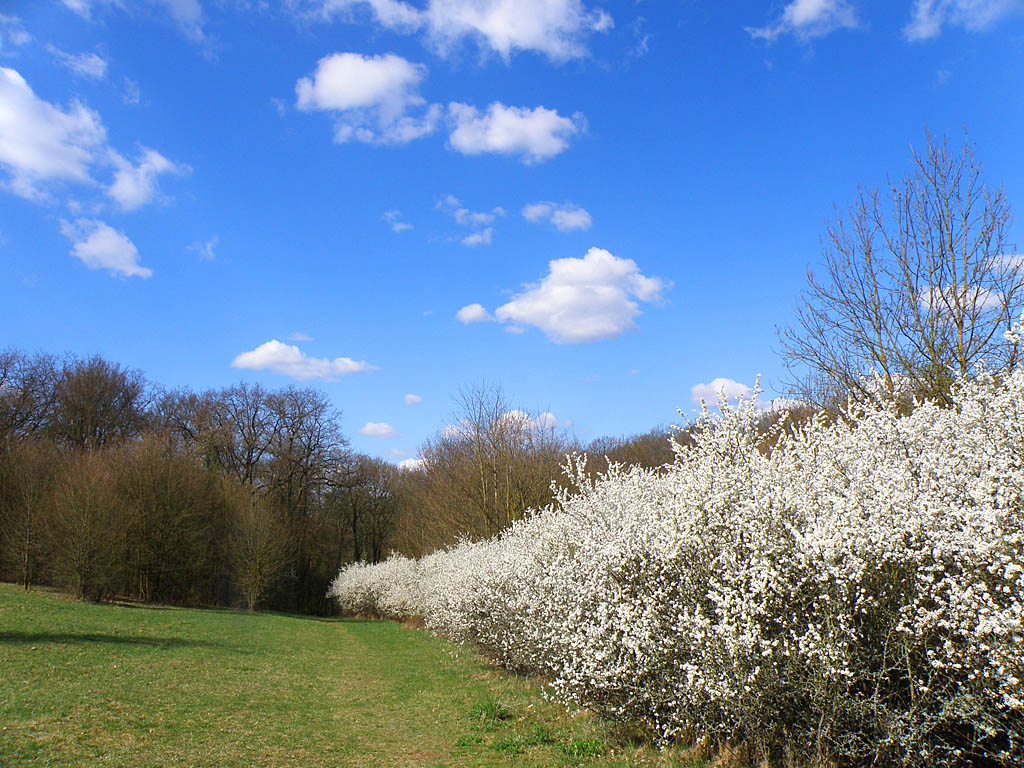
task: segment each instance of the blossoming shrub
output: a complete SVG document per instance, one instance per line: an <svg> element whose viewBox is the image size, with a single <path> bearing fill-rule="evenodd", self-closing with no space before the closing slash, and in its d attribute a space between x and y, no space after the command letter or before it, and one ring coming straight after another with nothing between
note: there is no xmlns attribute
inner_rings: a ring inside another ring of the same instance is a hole
<svg viewBox="0 0 1024 768"><path fill-rule="evenodd" d="M680 736L714 745L742 745L771 763L909 766L1024 764L1024 369L997 377L987 374L959 384L950 410L923 403L908 415L883 404L861 406L836 423L814 422L793 435L781 435L769 456L758 448L750 403L704 418L693 445L675 445L675 462L661 470L615 467L596 480L587 477L582 457L568 463L575 488L492 540L462 544L415 561L397 557L375 566L355 565L341 571L331 590L344 610L398 618L417 614L435 631L477 646L508 667L545 674L560 695L615 717L643 722L665 739Z"/></svg>

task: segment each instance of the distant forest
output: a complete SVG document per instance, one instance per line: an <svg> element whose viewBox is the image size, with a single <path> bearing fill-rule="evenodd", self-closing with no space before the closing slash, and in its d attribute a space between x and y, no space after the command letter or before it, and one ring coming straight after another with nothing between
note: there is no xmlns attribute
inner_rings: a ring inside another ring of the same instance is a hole
<svg viewBox="0 0 1024 768"><path fill-rule="evenodd" d="M583 447L564 429L510 405L499 388L480 386L459 393L453 423L421 447L422 464L411 471L351 450L342 430L341 415L316 388L269 389L244 383L209 391L167 390L147 380L143 373L98 357L62 358L10 349L0 352L0 580L60 587L86 600L113 599L196 605L236 605L315 614L334 612L326 590L343 565L353 562L377 562L393 551L416 557L463 540L489 537L532 510L550 504L567 454L588 450L593 473L611 461L657 467L673 459L667 427L629 438L603 438Z"/></svg>

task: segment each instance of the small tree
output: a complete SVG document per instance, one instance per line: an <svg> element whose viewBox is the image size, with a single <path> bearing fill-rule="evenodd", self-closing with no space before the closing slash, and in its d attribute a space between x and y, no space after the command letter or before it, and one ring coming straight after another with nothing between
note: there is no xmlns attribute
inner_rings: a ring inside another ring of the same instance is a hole
<svg viewBox="0 0 1024 768"><path fill-rule="evenodd" d="M837 399L874 395L868 374L876 372L889 394L903 393L931 397L948 404L949 386L956 374L969 375L982 359L991 366L1012 365L1018 358L1018 347L1003 336L1024 305L1024 270L1019 255L1007 252L1006 235L1012 215L1002 190L985 186L973 147L966 138L961 150L951 149L947 138L938 143L929 133L923 153L912 149L914 168L906 177L888 183L887 195L863 188L845 216L838 212L822 240L824 270L820 276L808 271L808 286L802 293L794 324L779 331L780 349L793 375L790 381L793 394L817 405L833 405Z"/></svg>
<svg viewBox="0 0 1024 768"><path fill-rule="evenodd" d="M287 533L285 527L265 497L260 497L245 489L238 489L238 499L234 524L231 539L231 559L237 585L242 593L248 610L253 611L255 607L277 581L287 564L289 558Z"/></svg>

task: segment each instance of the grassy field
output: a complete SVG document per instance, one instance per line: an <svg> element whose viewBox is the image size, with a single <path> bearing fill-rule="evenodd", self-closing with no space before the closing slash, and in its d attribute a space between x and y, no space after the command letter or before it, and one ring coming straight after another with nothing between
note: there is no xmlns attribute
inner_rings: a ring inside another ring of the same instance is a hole
<svg viewBox="0 0 1024 768"><path fill-rule="evenodd" d="M50 591L23 592L11 585L0 584L0 766L190 766L400 767L405 766L680 766L692 764L685 755L662 753L631 741L597 718L545 701L540 684L494 671L472 655L426 633L386 623L212 610L100 605L77 602Z"/></svg>

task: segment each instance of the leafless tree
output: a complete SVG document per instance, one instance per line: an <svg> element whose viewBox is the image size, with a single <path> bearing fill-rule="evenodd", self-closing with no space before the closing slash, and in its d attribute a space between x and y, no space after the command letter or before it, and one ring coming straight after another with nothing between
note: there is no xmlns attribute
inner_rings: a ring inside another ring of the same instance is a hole
<svg viewBox="0 0 1024 768"><path fill-rule="evenodd" d="M421 451L423 467L403 482L403 512L400 524L402 548L416 552L450 544L462 537L484 537L493 535L523 516L528 510L543 507L552 500L551 483L562 478L561 465L574 443L549 413L535 414L513 407L499 387L479 385L461 391L448 426L424 444Z"/></svg>
<svg viewBox="0 0 1024 768"><path fill-rule="evenodd" d="M19 583L28 591L40 570L47 516L52 495L52 485L57 472L56 450L47 442L40 440L23 440L8 447L6 451L0 452L0 572L15 574Z"/></svg>
<svg viewBox="0 0 1024 768"><path fill-rule="evenodd" d="M1011 253L1005 240L1012 215L1002 190L986 186L973 145L966 139L959 150L928 135L923 151L912 150L913 170L901 179L890 181L884 195L876 189L862 189L845 215L837 211L822 240L824 268L820 276L810 271L793 324L779 331L781 351L790 370L792 394L818 405L832 405L848 396L861 397L877 393L868 375L875 371L890 394L902 392L947 402L950 383L957 374L970 375L982 359L991 368L1014 364L1019 350L1002 336L1024 306L1024 265L1019 254Z"/></svg>
<svg viewBox="0 0 1024 768"><path fill-rule="evenodd" d="M111 467L103 453L92 451L73 454L66 458L55 487L47 534L47 545L52 557L51 566L58 582L68 586L79 598L102 599L110 595L116 580L117 556L123 537L123 528L119 524L120 511Z"/></svg>
<svg viewBox="0 0 1024 768"><path fill-rule="evenodd" d="M27 438L39 433L51 418L57 369L52 357L45 355L31 356L14 349L0 350L0 450L13 440Z"/></svg>
<svg viewBox="0 0 1024 768"><path fill-rule="evenodd" d="M148 400L148 384L140 371L122 368L97 356L86 359L67 361L57 377L54 392L54 408L50 428L59 443L78 449L96 449L137 436L146 428Z"/></svg>
<svg viewBox="0 0 1024 768"><path fill-rule="evenodd" d="M239 489L240 496L236 505L236 513L231 535L231 560L236 580L248 608L251 612L274 585L289 563L289 542L284 525L265 497L260 497L248 489Z"/></svg>

